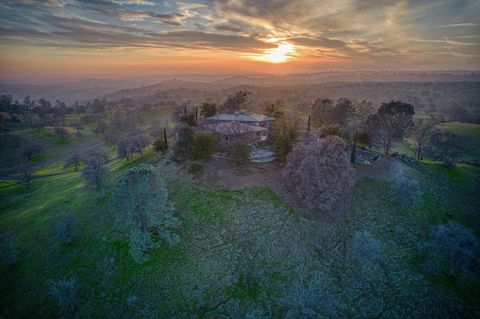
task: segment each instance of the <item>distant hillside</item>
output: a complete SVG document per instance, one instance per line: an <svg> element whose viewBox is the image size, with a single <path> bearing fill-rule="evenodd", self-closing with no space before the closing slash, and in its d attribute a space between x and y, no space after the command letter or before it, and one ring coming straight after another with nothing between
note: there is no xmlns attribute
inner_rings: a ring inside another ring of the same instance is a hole
<svg viewBox="0 0 480 319"><path fill-rule="evenodd" d="M52 102L58 99L70 104L76 101L83 102L97 98L100 98L108 94L119 90L128 87L128 82L105 79L86 79L84 80L45 85L39 84L18 84L0 83L0 90L1 94L11 94L17 100L22 101L25 96L28 95L35 100L42 98L52 101Z"/></svg>
<svg viewBox="0 0 480 319"><path fill-rule="evenodd" d="M267 75L241 75L231 76L209 82L201 82L178 79L160 82L149 86L125 89L105 96L107 99L116 100L123 98L131 98L136 99L175 89L186 89L206 91L214 91L243 86L258 87L288 86L311 85L324 83L345 82L353 83L356 82L480 82L480 72L469 72L463 71L447 72L377 72L363 71L365 72L326 72L307 74Z"/></svg>

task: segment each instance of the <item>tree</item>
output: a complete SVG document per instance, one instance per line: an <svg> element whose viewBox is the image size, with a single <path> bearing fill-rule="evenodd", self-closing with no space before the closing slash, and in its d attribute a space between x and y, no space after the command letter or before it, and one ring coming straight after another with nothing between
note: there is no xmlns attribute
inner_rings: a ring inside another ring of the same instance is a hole
<svg viewBox="0 0 480 319"><path fill-rule="evenodd" d="M118 154L120 158L124 158L128 161L130 160L130 156L131 156L133 152L133 148L132 141L131 139L127 137L122 139L117 142L117 154Z"/></svg>
<svg viewBox="0 0 480 319"><path fill-rule="evenodd" d="M272 126L271 137L273 149L276 155L277 160L281 163L285 163L287 156L292 150L295 143L298 137L298 128L297 123L289 121L283 117L276 120Z"/></svg>
<svg viewBox="0 0 480 319"><path fill-rule="evenodd" d="M359 130L357 133L357 137L358 143L363 144L361 145L367 146L370 150L372 146L370 136L365 130Z"/></svg>
<svg viewBox="0 0 480 319"><path fill-rule="evenodd" d="M354 138L351 153L351 163L354 164L356 163L357 153L357 131L355 131L354 136Z"/></svg>
<svg viewBox="0 0 480 319"><path fill-rule="evenodd" d="M288 155L285 170L285 175L290 188L295 196L300 200L310 209L317 209L322 213L333 209L335 205L344 200L349 195L354 183L354 171L351 164L345 149L345 142L340 138L336 136L331 136L324 139L317 140L310 144L305 144L299 145Z"/></svg>
<svg viewBox="0 0 480 319"><path fill-rule="evenodd" d="M450 132L435 131L429 138L429 142L424 148L424 153L433 160L437 160L442 162L444 166L449 167L454 166L455 163L465 149L465 144L464 138L460 136Z"/></svg>
<svg viewBox="0 0 480 319"><path fill-rule="evenodd" d="M273 117L277 118L277 119L283 116L284 114L283 112L279 111L277 107L272 103L272 104L266 107L266 111L265 109L267 115Z"/></svg>
<svg viewBox="0 0 480 319"><path fill-rule="evenodd" d="M176 134L176 142L172 148L173 152L172 151L173 160L177 162L182 162L189 158L191 154L192 145L194 137L193 131L190 126L182 125L178 130Z"/></svg>
<svg viewBox="0 0 480 319"><path fill-rule="evenodd" d="M32 160L32 158L33 156L42 154L44 151L44 149L42 145L34 142L31 142L22 147L22 155L26 157L28 161Z"/></svg>
<svg viewBox="0 0 480 319"><path fill-rule="evenodd" d="M143 159L143 149L145 148L150 144L150 140L145 134L141 133L137 133L130 136L132 149L135 152L140 154L142 159Z"/></svg>
<svg viewBox="0 0 480 319"><path fill-rule="evenodd" d="M22 182L27 190L31 187L33 178L34 176L34 171L33 167L29 164L26 165L25 165L21 168L22 176Z"/></svg>
<svg viewBox="0 0 480 319"><path fill-rule="evenodd" d="M79 154L81 153L75 152L71 154L70 154L68 158L66 160L64 166L65 168L73 165L74 167L75 172L77 172L79 167L83 161L84 163L85 161L82 155Z"/></svg>
<svg viewBox="0 0 480 319"><path fill-rule="evenodd" d="M54 133L59 137L63 139L67 138L69 135L68 131L65 128L61 127L55 127L54 129Z"/></svg>
<svg viewBox="0 0 480 319"><path fill-rule="evenodd" d="M216 114L217 114L217 107L216 103L213 103L203 102L200 108L200 113L204 118L210 117Z"/></svg>
<svg viewBox="0 0 480 319"><path fill-rule="evenodd" d="M192 158L196 160L206 160L210 158L211 154L216 151L216 145L214 135L208 132L203 132L195 135L192 144Z"/></svg>
<svg viewBox="0 0 480 319"><path fill-rule="evenodd" d="M97 134L105 134L109 127L107 123L103 121L100 121L97 125L95 129L94 128L94 132L97 136Z"/></svg>
<svg viewBox="0 0 480 319"><path fill-rule="evenodd" d="M159 173L153 167L145 165L140 166L129 169L122 177L116 187L113 197L113 206L116 212L118 226L128 228L130 232L130 253L137 263L141 263L148 260L147 252L151 249L159 247L163 241L170 245L174 245L180 241L179 236L172 231L180 222L174 215L175 210L172 204L168 199L168 193L164 183Z"/></svg>
<svg viewBox="0 0 480 319"><path fill-rule="evenodd" d="M190 126L196 126L197 123L195 118L195 114L193 113L185 113L180 116L180 121L189 125Z"/></svg>
<svg viewBox="0 0 480 319"><path fill-rule="evenodd" d="M366 100L362 100L362 102L361 102L355 106L355 112L354 116L357 123L357 127L363 127L367 121L369 116L375 113L375 109L373 106L372 102L367 102Z"/></svg>
<svg viewBox="0 0 480 319"><path fill-rule="evenodd" d="M250 103L248 97L250 93L246 91L239 91L234 94L229 96L224 102L221 107L222 111L226 112L227 113L233 113L239 111L243 108L249 107Z"/></svg>
<svg viewBox="0 0 480 319"><path fill-rule="evenodd" d="M79 122L75 122L77 123L73 123L72 126L76 129L76 133L77 137L81 137L82 136L81 131L85 130L84 129L81 123Z"/></svg>
<svg viewBox="0 0 480 319"><path fill-rule="evenodd" d="M236 165L240 165L245 164L250 160L250 150L247 144L237 143L236 144L229 146L227 150L227 155L229 159L233 161Z"/></svg>
<svg viewBox="0 0 480 319"><path fill-rule="evenodd" d="M332 125L339 125L341 129L345 129L348 123L352 120L355 110L351 101L351 100L345 98L341 98L335 101L330 99L320 98L315 101L311 106L312 120L315 125L319 128L323 126Z"/></svg>
<svg viewBox="0 0 480 319"><path fill-rule="evenodd" d="M376 113L370 116L367 121L367 127L370 134L376 144L383 147L385 154L388 154L393 142L403 140L404 135L406 128L413 124L412 123L413 115L415 114L413 105L397 101L390 101L392 102L382 104Z"/></svg>
<svg viewBox="0 0 480 319"><path fill-rule="evenodd" d="M83 175L89 184L94 185L97 189L101 189L103 185L106 175L109 171L105 164L103 159L99 157L95 156L86 160L86 167L82 171Z"/></svg>
<svg viewBox="0 0 480 319"><path fill-rule="evenodd" d="M424 147L430 142L430 139L435 132L435 128L437 121L432 117L425 119L422 118L413 120L413 126L411 126L407 132L409 137L415 142L415 155L418 160L422 160L423 156Z"/></svg>

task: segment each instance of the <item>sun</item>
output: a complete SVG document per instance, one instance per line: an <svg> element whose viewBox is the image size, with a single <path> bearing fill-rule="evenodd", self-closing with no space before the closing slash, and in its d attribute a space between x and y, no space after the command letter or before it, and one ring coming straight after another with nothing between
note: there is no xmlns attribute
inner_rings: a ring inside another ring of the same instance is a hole
<svg viewBox="0 0 480 319"><path fill-rule="evenodd" d="M281 63L289 61L292 58L291 54L295 52L295 47L291 44L287 42L279 42L277 48L270 49L266 49L264 54L258 56L258 60L266 62L275 63ZM277 39L271 39L274 40L268 42L276 42Z"/></svg>

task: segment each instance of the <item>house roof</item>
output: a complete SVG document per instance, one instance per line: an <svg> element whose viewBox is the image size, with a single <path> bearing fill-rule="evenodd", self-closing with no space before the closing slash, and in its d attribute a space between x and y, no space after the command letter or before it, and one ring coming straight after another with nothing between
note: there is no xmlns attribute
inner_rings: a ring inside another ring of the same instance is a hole
<svg viewBox="0 0 480 319"><path fill-rule="evenodd" d="M255 113L251 113L243 111L242 111L230 114L229 113L217 114L210 117L206 118L206 120L227 121L253 122L258 122L271 121L275 120L275 118L260 114Z"/></svg>
<svg viewBox="0 0 480 319"><path fill-rule="evenodd" d="M249 133L254 132L258 132L267 131L267 128L246 124L234 121L229 122L224 122L216 124L205 124L205 128L210 131L225 135L235 135Z"/></svg>

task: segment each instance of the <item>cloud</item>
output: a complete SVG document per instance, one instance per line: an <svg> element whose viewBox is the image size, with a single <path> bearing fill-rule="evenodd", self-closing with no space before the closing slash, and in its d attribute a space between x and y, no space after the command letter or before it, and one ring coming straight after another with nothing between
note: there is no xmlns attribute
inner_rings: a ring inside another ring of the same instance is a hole
<svg viewBox="0 0 480 319"><path fill-rule="evenodd" d="M474 27L478 25L474 23L457 23L455 24L451 24L435 26L436 28L440 28L457 27Z"/></svg>
<svg viewBox="0 0 480 319"><path fill-rule="evenodd" d="M0 41L4 44L21 44L54 47L99 49L118 48L169 48L173 49L182 48L236 52L255 54L276 46L266 40L273 37L295 45L297 57L326 56L347 59L369 59L372 64L389 59L393 62L402 59L414 61L419 56L430 56L433 61L439 61L449 55L463 58L480 54L477 31L480 24L480 5L474 0L459 1L385 0L374 1L366 0L333 1L327 0L275 0L269 1L247 0L217 0L189 2L156 1L150 0L45 0L40 2L32 0L2 0L0 14Z"/></svg>

